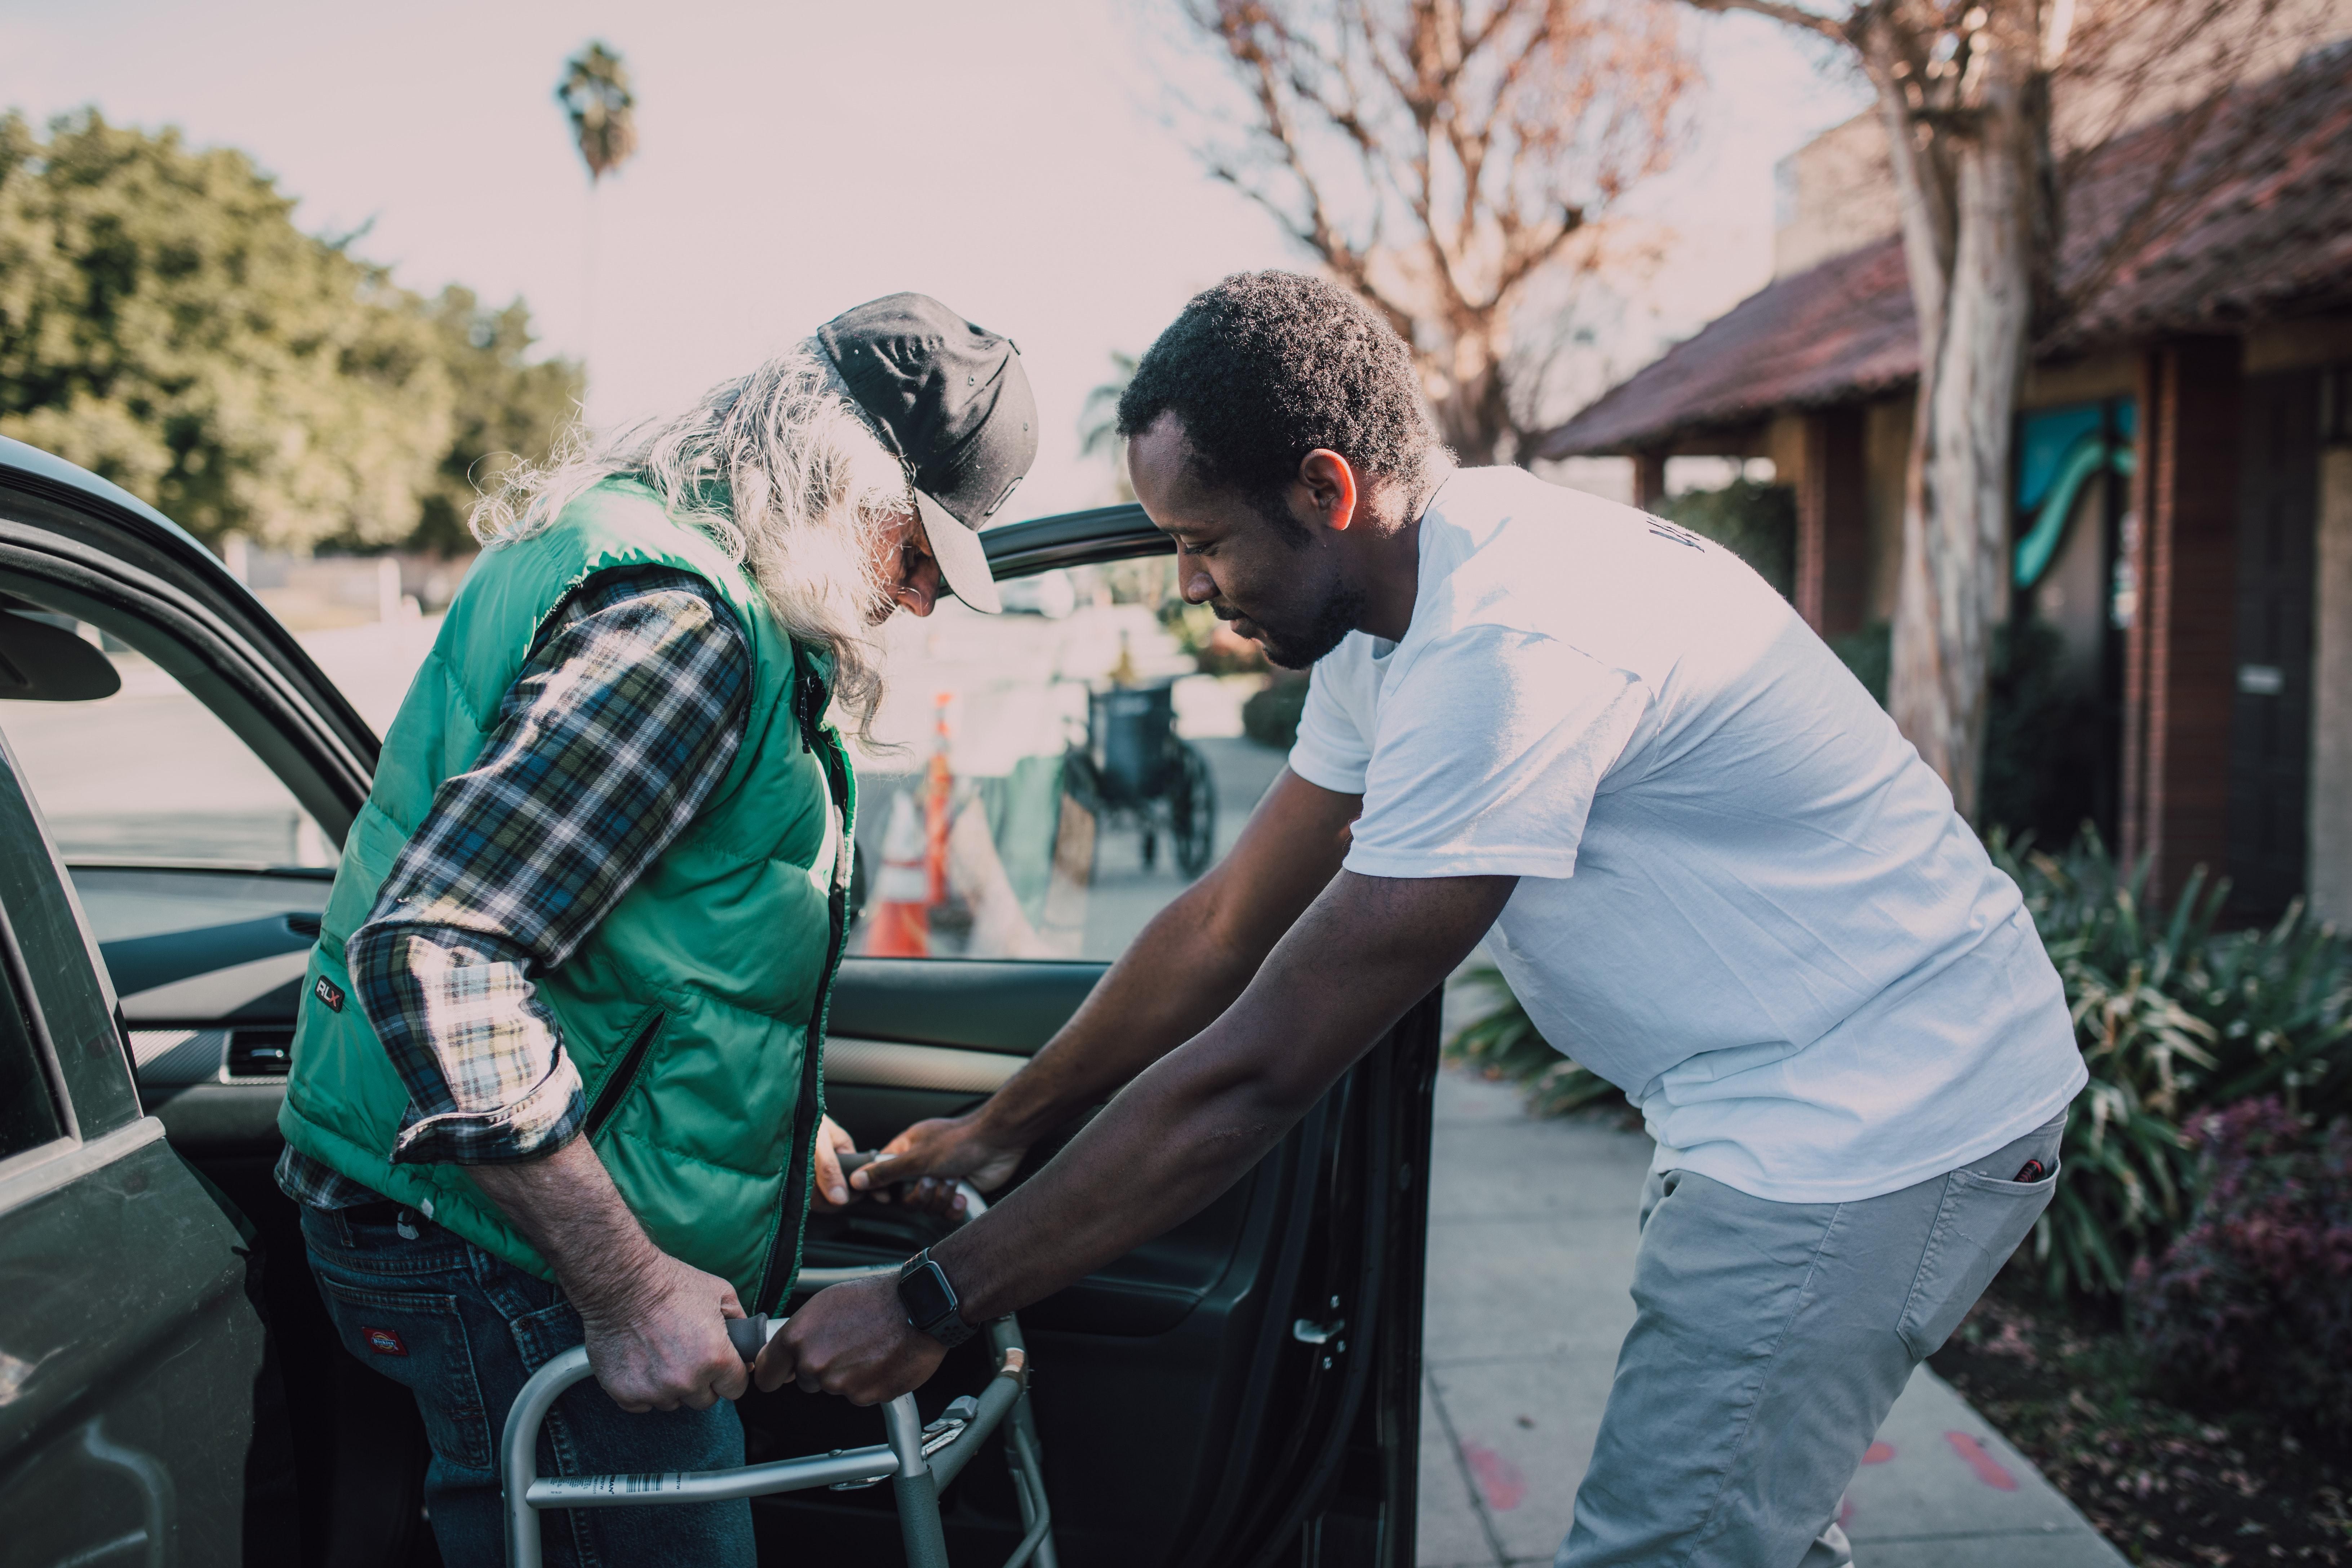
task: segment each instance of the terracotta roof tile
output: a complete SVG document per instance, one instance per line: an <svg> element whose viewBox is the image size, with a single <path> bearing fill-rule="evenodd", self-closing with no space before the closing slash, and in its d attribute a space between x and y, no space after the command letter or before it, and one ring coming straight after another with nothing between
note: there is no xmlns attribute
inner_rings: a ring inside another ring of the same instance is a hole
<svg viewBox="0 0 2352 1568"><path fill-rule="evenodd" d="M2179 187L2200 192L2197 200L2110 277L2088 305L2036 346L2041 358L2167 333L2240 330L2249 323L2352 303L2352 45L2320 51L2282 75L2241 89L2207 128ZM1629 451L1688 433L1749 423L1777 410L1825 405L1875 395L1916 380L1919 359L1900 238L1888 237L1768 285L1539 440L1537 455L1550 458ZM2147 180L2173 121L2133 132L2094 155L2069 192L2070 241L2062 252L2060 280L2082 280Z"/></svg>

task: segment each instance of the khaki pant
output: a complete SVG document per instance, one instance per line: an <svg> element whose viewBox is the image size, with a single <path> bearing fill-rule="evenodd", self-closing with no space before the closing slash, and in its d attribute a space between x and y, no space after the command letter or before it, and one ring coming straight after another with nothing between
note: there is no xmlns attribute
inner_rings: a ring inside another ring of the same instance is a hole
<svg viewBox="0 0 2352 1568"><path fill-rule="evenodd" d="M1790 1205L1756 1198L1690 1172L1654 1173L1645 1190L1634 1285L1637 1320L1622 1346L1599 1437L1556 1568L1832 1568L1853 1561L1835 1513L1863 1455L1916 1367L1943 1343L2052 1200L2065 1115L1969 1165L1889 1194L1844 1204ZM2050 1174L2034 1183L2009 1180L2035 1158Z"/></svg>

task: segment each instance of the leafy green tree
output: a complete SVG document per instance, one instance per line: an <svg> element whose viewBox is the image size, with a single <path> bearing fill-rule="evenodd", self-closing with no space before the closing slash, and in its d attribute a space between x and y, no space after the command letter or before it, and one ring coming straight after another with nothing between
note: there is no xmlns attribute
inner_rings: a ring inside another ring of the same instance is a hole
<svg viewBox="0 0 2352 1568"><path fill-rule="evenodd" d="M452 440L452 384L432 323L409 297L336 242L305 234L292 222L294 202L236 150L191 150L174 130L150 136L87 110L55 121L45 142L13 114L0 118L0 432L58 454L121 484L206 539L238 530L266 542L299 546L325 537L392 543L416 527L418 500Z"/></svg>
<svg viewBox="0 0 2352 1568"><path fill-rule="evenodd" d="M421 499L421 512L410 547L451 554L475 548L466 520L479 491L492 487L503 470L516 460L541 460L575 416L584 384L579 363L560 358L533 362L528 357L534 342L528 308L520 298L502 309L483 308L471 290L453 284L427 307L455 397L451 438Z"/></svg>
<svg viewBox="0 0 2352 1568"><path fill-rule="evenodd" d="M208 541L236 531L273 546L470 548L463 521L476 492L508 460L542 457L572 415L581 385L575 362L530 359L533 340L524 302L489 310L461 286L421 300L349 252L349 241L308 236L293 221L294 202L234 149L190 150L174 130L151 135L86 111L53 122L45 141L15 114L0 115L0 433L54 452L123 486Z"/></svg>

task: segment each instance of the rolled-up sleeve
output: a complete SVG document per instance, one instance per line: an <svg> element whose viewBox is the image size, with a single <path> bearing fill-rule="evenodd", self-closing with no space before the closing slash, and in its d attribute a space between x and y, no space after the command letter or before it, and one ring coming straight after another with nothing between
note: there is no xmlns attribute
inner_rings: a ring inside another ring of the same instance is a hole
<svg viewBox="0 0 2352 1568"><path fill-rule="evenodd" d="M440 784L427 816L399 856L369 917L346 948L357 999L407 1089L411 1102L391 1157L396 1162L506 1163L544 1155L582 1131L587 1113L581 1079L533 977L562 963L656 858L683 832L732 762L743 735L751 670L742 630L705 583L681 572L637 570L594 577L558 613L502 704L497 726L473 766Z"/></svg>

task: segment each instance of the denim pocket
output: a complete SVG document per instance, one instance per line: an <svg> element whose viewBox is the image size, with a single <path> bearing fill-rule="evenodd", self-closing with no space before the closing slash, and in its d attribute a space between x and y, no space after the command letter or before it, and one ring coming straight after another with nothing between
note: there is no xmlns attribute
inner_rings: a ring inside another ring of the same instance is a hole
<svg viewBox="0 0 2352 1568"><path fill-rule="evenodd" d="M349 1284L324 1272L313 1270L344 1347L362 1363L407 1387L417 1401L432 1451L447 1464L479 1472L492 1468L491 1437L467 1331L456 1295L418 1290L373 1289Z"/></svg>
<svg viewBox="0 0 2352 1568"><path fill-rule="evenodd" d="M1938 1350L2033 1226L2053 1195L2058 1172L2053 1152L2049 1173L2037 1182L2003 1181L1965 1169L1948 1173L1941 1200L1897 1331L1914 1356L1923 1361Z"/></svg>

